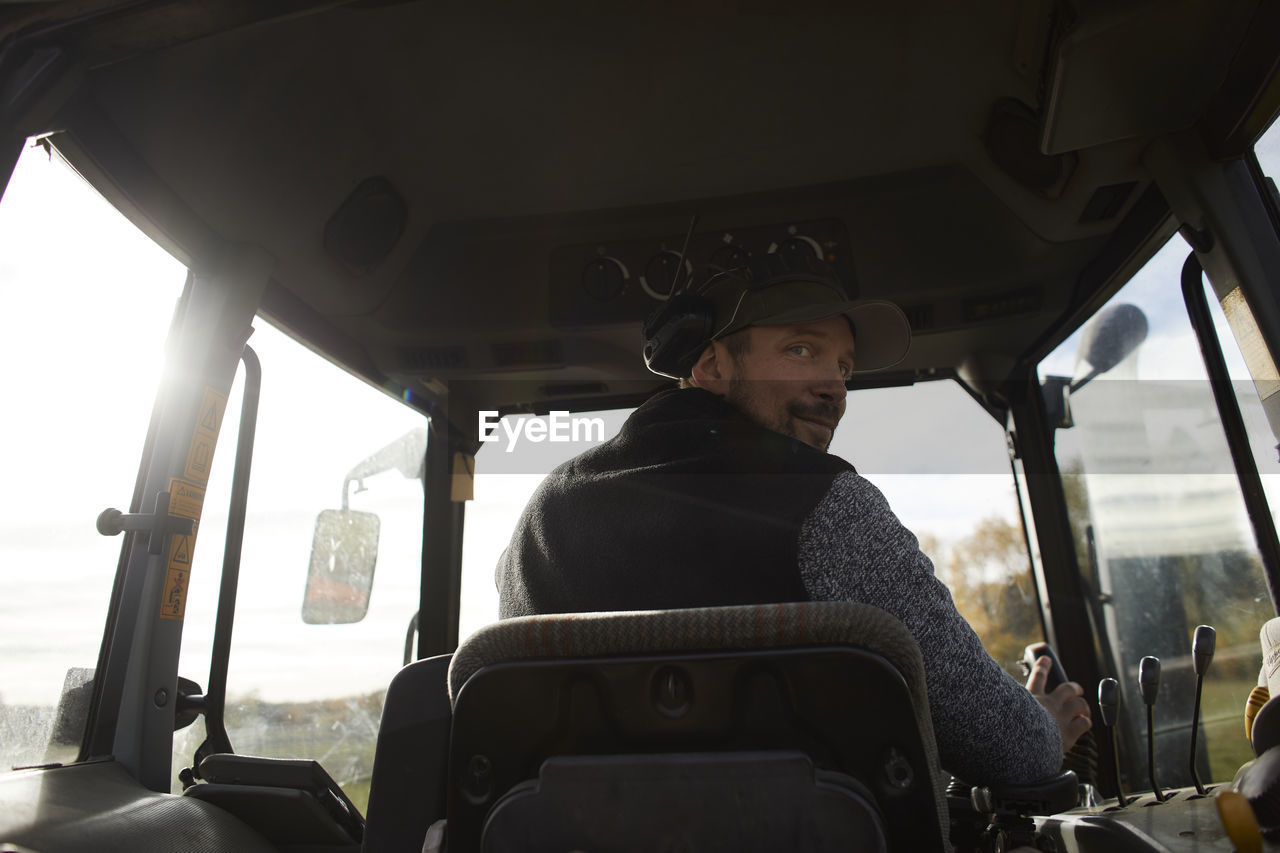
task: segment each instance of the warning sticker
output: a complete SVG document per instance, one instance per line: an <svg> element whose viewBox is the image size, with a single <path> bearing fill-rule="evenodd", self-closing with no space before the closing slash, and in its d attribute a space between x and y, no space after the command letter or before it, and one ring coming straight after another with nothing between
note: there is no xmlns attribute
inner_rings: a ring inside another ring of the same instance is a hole
<svg viewBox="0 0 1280 853"><path fill-rule="evenodd" d="M213 388L205 387L203 396L196 422L196 429L216 438L221 426L223 416L225 412L227 398Z"/></svg>
<svg viewBox="0 0 1280 853"><path fill-rule="evenodd" d="M184 468L184 477L199 486L203 486L207 483L211 470L213 455L226 406L226 396L210 387L205 386Z"/></svg>
<svg viewBox="0 0 1280 853"><path fill-rule="evenodd" d="M184 466L183 478L172 477L169 482L170 500L170 516L190 519L198 523L202 509L218 434L226 408L227 396L208 386L204 388ZM175 534L171 538L160 612L162 618L180 620L184 619L186 595L188 588L195 537L194 529L190 535Z"/></svg>
<svg viewBox="0 0 1280 853"><path fill-rule="evenodd" d="M185 612L185 601L188 584L189 571L169 569L166 574L164 589L162 596L160 616L165 619L182 620Z"/></svg>
<svg viewBox="0 0 1280 853"><path fill-rule="evenodd" d="M191 555L194 543L194 535L173 535L171 541L168 568L173 569L178 568L189 570L191 562Z"/></svg>
<svg viewBox="0 0 1280 853"><path fill-rule="evenodd" d="M195 533L188 535L177 534L171 537L164 587L162 594L160 616L167 619L180 620L184 617L186 595L189 583L192 555L195 542Z"/></svg>
<svg viewBox="0 0 1280 853"><path fill-rule="evenodd" d="M184 470L185 477L201 485L206 484L210 474L215 441L215 437L204 436L198 430L191 443Z"/></svg>
<svg viewBox="0 0 1280 853"><path fill-rule="evenodd" d="M170 501L169 512L170 516L199 520L205 495L205 488L178 478L172 478L169 483Z"/></svg>

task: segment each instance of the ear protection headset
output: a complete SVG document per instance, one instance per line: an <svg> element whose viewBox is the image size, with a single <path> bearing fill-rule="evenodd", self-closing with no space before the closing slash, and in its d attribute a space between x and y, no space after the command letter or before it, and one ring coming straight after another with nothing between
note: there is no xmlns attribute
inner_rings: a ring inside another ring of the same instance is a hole
<svg viewBox="0 0 1280 853"><path fill-rule="evenodd" d="M714 334L715 306L702 294L713 281L733 275L733 271L718 271L696 288L687 287L678 294L674 293L650 314L643 328L644 339L643 356L648 370L677 380L686 377Z"/></svg>
<svg viewBox="0 0 1280 853"><path fill-rule="evenodd" d="M674 293L648 317L643 327L644 339L643 355L647 368L653 372L677 379L688 377L694 364L713 339L730 318L717 316L716 305L709 296L714 290L739 294L734 303L741 303L740 294L794 279L822 279L834 282L843 289L833 268L808 251L785 254L773 253L749 258L746 265L730 270L709 267L710 275L698 286L689 286L678 293Z"/></svg>

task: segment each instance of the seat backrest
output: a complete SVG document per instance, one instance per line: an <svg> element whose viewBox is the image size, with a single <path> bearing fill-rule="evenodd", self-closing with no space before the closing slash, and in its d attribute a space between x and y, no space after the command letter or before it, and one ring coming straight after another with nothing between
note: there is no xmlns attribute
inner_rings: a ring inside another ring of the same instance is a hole
<svg viewBox="0 0 1280 853"><path fill-rule="evenodd" d="M451 706L447 690L447 676L451 656L445 655L416 661L403 668L392 681L386 694L374 758L362 849L368 853L420 853L429 825L444 817L447 756L451 718Z"/></svg>
<svg viewBox="0 0 1280 853"><path fill-rule="evenodd" d="M921 655L915 640L897 619L877 608L843 601L660 611L523 617L492 624L471 637L453 656L448 686L454 706L447 807L449 851L521 849L819 849L854 840L871 850L946 850L946 801L928 709Z"/></svg>

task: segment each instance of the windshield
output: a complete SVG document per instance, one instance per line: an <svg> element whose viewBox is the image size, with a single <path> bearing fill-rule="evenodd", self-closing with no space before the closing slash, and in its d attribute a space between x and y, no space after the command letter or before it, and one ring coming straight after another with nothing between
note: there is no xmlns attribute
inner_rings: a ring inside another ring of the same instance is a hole
<svg viewBox="0 0 1280 853"><path fill-rule="evenodd" d="M1195 691L1195 675L1191 667L1191 638L1198 623L1217 629L1217 651L1206 679L1198 760L1203 778L1225 779L1253 755L1241 735L1240 708L1256 681L1261 660L1258 630L1273 614L1236 473L1200 352L1180 295L1180 270L1189 248L1176 236L1082 330L1065 341L1039 367L1049 403L1062 399L1064 385L1076 381L1065 409L1058 409L1054 440L1087 599L1103 648L1105 673L1119 680L1130 744L1145 737L1145 708L1136 688L1139 661L1148 654L1162 660L1161 695L1180 697L1156 705L1157 776L1167 784L1188 785L1189 715L1185 702ZM1096 368L1089 355L1106 349L1123 324L1105 322L1117 312L1136 313L1150 326L1144 341L1113 368L1080 385ZM1266 440L1265 416L1226 325L1219 315L1216 335L1226 343L1238 397L1256 440ZM1130 790L1146 777L1145 755L1135 749L1126 753ZM1280 485L1274 451L1263 473L1269 492Z"/></svg>

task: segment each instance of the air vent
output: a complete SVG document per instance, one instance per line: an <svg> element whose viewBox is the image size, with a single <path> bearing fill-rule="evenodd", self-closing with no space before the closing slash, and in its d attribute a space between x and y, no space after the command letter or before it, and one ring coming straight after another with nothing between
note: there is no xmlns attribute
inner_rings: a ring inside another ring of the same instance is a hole
<svg viewBox="0 0 1280 853"><path fill-rule="evenodd" d="M492 345L491 351L493 366L501 368L514 368L563 364L563 352L560 341L553 339L548 340L498 343Z"/></svg>
<svg viewBox="0 0 1280 853"><path fill-rule="evenodd" d="M1131 196L1137 186L1137 182L1125 182L1101 187L1096 190L1086 205L1079 219L1079 224L1085 224L1103 221L1110 219L1117 215Z"/></svg>
<svg viewBox="0 0 1280 853"><path fill-rule="evenodd" d="M908 321L911 330L914 334L932 329L934 325L934 307L930 303L912 306L901 306Z"/></svg>
<svg viewBox="0 0 1280 853"><path fill-rule="evenodd" d="M1042 292L1037 288L1024 288L963 300L963 315L966 323L1001 319L1007 317L1036 312L1042 307Z"/></svg>
<svg viewBox="0 0 1280 853"><path fill-rule="evenodd" d="M468 353L464 345L414 348L401 350L402 364L408 369L421 371L454 370L466 369L469 365Z"/></svg>

